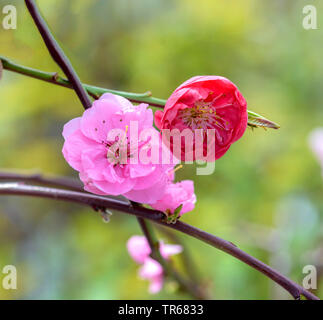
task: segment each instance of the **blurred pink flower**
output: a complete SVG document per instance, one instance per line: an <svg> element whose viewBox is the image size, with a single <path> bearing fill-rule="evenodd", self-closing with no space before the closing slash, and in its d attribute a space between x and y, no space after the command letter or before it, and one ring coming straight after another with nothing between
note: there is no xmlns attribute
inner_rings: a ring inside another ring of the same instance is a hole
<svg viewBox="0 0 323 320"><path fill-rule="evenodd" d="M149 244L146 238L147 237L135 235L130 238L127 243L127 248L130 255L133 259L135 261L140 264L142 264L145 260L150 255L151 251ZM178 245L166 244L162 241L159 242L159 247L161 255L166 259L169 259L171 255L177 254L182 252L182 246Z"/></svg>
<svg viewBox="0 0 323 320"><path fill-rule="evenodd" d="M168 211L170 213L174 213L175 209L179 207L181 204L183 205L179 214L181 215L194 209L196 201L196 196L194 192L194 182L190 180L185 180L175 183L169 182L167 186L164 194L162 198L156 202L149 205L153 208L164 212Z"/></svg>
<svg viewBox="0 0 323 320"><path fill-rule="evenodd" d="M149 244L146 238L147 237L135 235L130 238L127 243L127 248L129 253L133 260L139 264L142 264L142 266L139 270L139 276L143 279L149 280L150 282L149 293L156 293L160 291L163 285L164 280L163 269L160 263L150 257L151 251ZM159 246L160 252L163 258L168 260L172 255L177 254L182 252L183 248L179 245L164 244L164 242L160 241Z"/></svg>
<svg viewBox="0 0 323 320"><path fill-rule="evenodd" d="M106 195L123 195L131 200L144 203L153 202L157 200L163 195L168 177L167 173L174 165L170 164L164 165L160 160L153 164L148 161L144 162L139 155L144 151L149 155L153 147L162 148L158 131L153 128L153 117L152 112L145 103L137 106L132 105L130 101L120 96L106 93L98 100L94 101L92 107L86 110L81 117L73 119L64 126L63 134L65 141L63 148L63 154L69 165L80 173L80 178L84 184L84 189L95 194ZM133 133L130 137L131 128L135 122L139 139L144 130L149 130L158 138L153 140L151 135L133 142ZM132 160L137 155L137 162Z"/></svg>
<svg viewBox="0 0 323 320"><path fill-rule="evenodd" d="M196 149L200 150L199 155L194 151L192 160L205 160L202 151L206 154L209 145L210 154L205 161L213 161L223 156L229 148L231 144L241 138L246 129L248 117L247 112L247 104L244 98L236 86L226 78L218 76L197 76L188 80L179 86L172 94L167 101L164 110L155 112L155 124L160 130L165 129L171 130L176 129L183 133L185 129L193 130L202 129L204 140L200 147L195 139L193 149L189 150L185 150L185 146L182 142L181 149L181 158L184 162L186 154L190 154ZM214 138L208 143L206 137L207 129L212 129ZM170 142L170 147L172 150L172 142ZM176 148L172 151L176 153Z"/></svg>
<svg viewBox="0 0 323 320"><path fill-rule="evenodd" d="M311 133L309 137L309 144L313 152L316 156L322 167L322 176L323 174L323 128L315 128Z"/></svg>
<svg viewBox="0 0 323 320"><path fill-rule="evenodd" d="M149 244L146 238L147 237L135 235L128 240L127 245L127 249L130 255L134 261L140 264L144 263L145 259L150 256L151 250Z"/></svg>
<svg viewBox="0 0 323 320"><path fill-rule="evenodd" d="M152 295L153 294L157 293L162 289L164 281L163 269L159 262L149 257L147 257L142 266L139 270L139 277L145 280L150 280L149 291Z"/></svg>

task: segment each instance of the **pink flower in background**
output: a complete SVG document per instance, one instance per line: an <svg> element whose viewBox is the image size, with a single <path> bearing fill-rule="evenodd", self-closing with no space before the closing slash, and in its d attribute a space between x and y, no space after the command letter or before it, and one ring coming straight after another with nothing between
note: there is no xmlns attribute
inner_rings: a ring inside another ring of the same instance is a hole
<svg viewBox="0 0 323 320"><path fill-rule="evenodd" d="M169 181L169 183L162 198L156 202L152 204L150 204L152 208L165 212L174 213L175 209L179 207L182 203L182 207L180 212L180 216L185 213L193 210L195 206L196 200L196 196L194 192L194 182L190 180L186 180L175 183Z"/></svg>
<svg viewBox="0 0 323 320"><path fill-rule="evenodd" d="M150 129L159 137L158 131L153 128L153 117L152 112L145 103L134 107L126 98L107 93L98 100L94 101L92 107L86 110L81 117L73 119L64 126L63 134L65 141L63 148L63 154L69 165L80 173L80 178L83 182L85 190L99 195L123 195L131 200L144 203L157 201L163 194L168 180L168 172L174 165L163 165L160 160L157 164L143 163L139 156L137 163L132 163L131 159L136 153L131 149L129 128L133 123L137 123L139 136L143 130ZM145 150L149 153L152 147L158 142L158 148L162 149L162 144L148 136L145 140L137 141L137 154ZM117 130L124 135L110 135Z"/></svg>
<svg viewBox="0 0 323 320"><path fill-rule="evenodd" d="M135 235L128 240L127 245L127 249L130 255L134 261L140 264L144 263L145 259L150 256L151 250L149 244L146 238L147 237Z"/></svg>
<svg viewBox="0 0 323 320"><path fill-rule="evenodd" d="M318 128L314 130L313 130L309 138L309 143L312 150L316 156L322 167L322 176L323 174L323 128Z"/></svg>
<svg viewBox="0 0 323 320"><path fill-rule="evenodd" d="M149 293L154 294L158 293L162 288L163 286L164 280L163 269L159 262L149 257L148 256L144 262L138 273L140 278L144 280L149 280L150 282L149 289Z"/></svg>
<svg viewBox="0 0 323 320"><path fill-rule="evenodd" d="M160 130L165 129L173 130L177 129L181 132L186 129L194 130L202 128L204 136L204 143L198 148L196 142L192 148L202 149L205 155L207 149L206 129L214 129L215 138L210 146L211 152L206 161L213 161L223 156L227 151L233 142L241 138L246 129L248 117L247 112L247 104L244 98L236 86L226 78L218 76L197 76L188 80L178 87L172 94L167 101L163 111L156 111L155 116L155 124ZM191 150L185 150L185 146L182 142L181 149L181 159L185 161L185 155ZM203 160L203 152L197 159L195 152L192 159ZM172 150L172 140L170 146Z"/></svg>
<svg viewBox="0 0 323 320"><path fill-rule="evenodd" d="M150 255L151 251L149 244L146 238L147 237L135 235L130 238L127 243L127 248L130 255L133 259L135 261L140 264L142 264L145 260ZM182 252L182 246L178 245L166 244L165 245L163 241L160 241L159 246L160 252L164 259L169 259L172 255L177 254Z"/></svg>
<svg viewBox="0 0 323 320"><path fill-rule="evenodd" d="M164 280L163 268L160 263L150 257L151 251L149 244L147 240L144 236L139 236L135 235L130 238L127 243L127 248L129 253L133 260L142 266L139 270L139 276L143 279L150 280L149 293L155 293L159 292L162 288ZM183 249L181 245L176 245L164 244L164 242L160 241L159 246L160 252L163 258L168 260L172 255L176 254L181 253Z"/></svg>

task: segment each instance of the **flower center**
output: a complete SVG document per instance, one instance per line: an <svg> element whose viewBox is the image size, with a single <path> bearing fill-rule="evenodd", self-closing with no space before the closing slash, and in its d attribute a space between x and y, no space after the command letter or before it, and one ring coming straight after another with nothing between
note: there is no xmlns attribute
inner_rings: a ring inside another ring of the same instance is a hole
<svg viewBox="0 0 323 320"><path fill-rule="evenodd" d="M193 107L183 109L179 111L179 118L181 118L184 124L193 129L193 130L198 129L205 129L217 127L226 130L226 124L220 116L216 114L215 108L212 108L212 102L206 102L202 100L196 101Z"/></svg>
<svg viewBox="0 0 323 320"><path fill-rule="evenodd" d="M106 143L107 151L107 160L115 166L119 164L120 165L127 164L128 160L131 156L128 148L129 144L127 135L128 129L128 125L126 125L124 137L117 136L114 142L108 142Z"/></svg>

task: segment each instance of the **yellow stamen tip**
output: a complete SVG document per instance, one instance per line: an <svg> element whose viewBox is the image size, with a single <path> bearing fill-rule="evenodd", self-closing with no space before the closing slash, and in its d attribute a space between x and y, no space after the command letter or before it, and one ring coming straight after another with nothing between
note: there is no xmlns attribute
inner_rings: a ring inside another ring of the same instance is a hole
<svg viewBox="0 0 323 320"><path fill-rule="evenodd" d="M183 167L183 165L180 165L171 171L170 172L169 174L174 173Z"/></svg>

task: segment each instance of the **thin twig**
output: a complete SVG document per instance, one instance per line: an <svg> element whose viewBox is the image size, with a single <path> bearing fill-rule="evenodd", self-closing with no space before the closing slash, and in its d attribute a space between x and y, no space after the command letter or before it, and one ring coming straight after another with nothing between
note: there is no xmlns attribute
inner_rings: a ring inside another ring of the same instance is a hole
<svg viewBox="0 0 323 320"><path fill-rule="evenodd" d="M137 217L138 221L143 233L147 240L151 249L151 257L159 262L163 268L165 274L175 279L179 284L182 289L191 294L193 298L198 299L203 299L203 300L207 298L203 292L202 292L198 286L191 281L186 280L171 266L169 262L164 259L161 254L159 248L159 242L154 233L149 223L145 219Z"/></svg>
<svg viewBox="0 0 323 320"><path fill-rule="evenodd" d="M67 80L57 75L57 73L50 73L20 65L15 63L7 58L0 56L4 69L14 72L53 84L68 88L73 88L72 84ZM138 103L146 103L150 105L155 107L164 108L166 100L158 98L152 97L150 92L142 93L134 93L104 88L90 85L84 83L83 86L88 93L90 95L95 99L97 99L103 94L107 92L122 96L128 99L133 102ZM253 128L258 126L276 129L278 129L279 125L252 111L248 110L248 125Z"/></svg>
<svg viewBox="0 0 323 320"><path fill-rule="evenodd" d="M319 298L299 285L272 268L238 248L230 242L225 240L185 223L178 221L174 224L167 224L163 222L164 214L163 212L142 207L134 207L124 201L80 192L35 186L21 185L17 183L4 183L0 185L0 194L11 195L21 195L55 199L87 205L93 208L95 206L109 209L113 209L139 217L150 220L166 227L174 229L204 242L229 254L262 273L274 281L286 290L296 299L300 299L300 294L310 300L319 300Z"/></svg>
<svg viewBox="0 0 323 320"><path fill-rule="evenodd" d="M10 181L29 182L44 185L62 188L66 188L71 190L84 192L83 186L79 180L71 178L61 177L47 177L49 176L44 177L41 173L25 173L5 172L0 172L0 181Z"/></svg>
<svg viewBox="0 0 323 320"><path fill-rule="evenodd" d="M5 57L0 56L0 59L3 65L3 68L9 71L13 72L47 82L53 84L67 88L73 89L72 84L66 79L60 76L55 72L46 72L36 69L17 64L9 59ZM152 97L150 92L142 93L134 93L121 91L94 86L86 84L83 84L83 86L88 93L90 95L97 100L102 94L107 93L107 92L122 96L128 99L133 102L143 103L147 103L152 106L163 108L166 102L165 100Z"/></svg>
<svg viewBox="0 0 323 320"><path fill-rule="evenodd" d="M92 104L90 99L86 91L83 87L79 78L77 74L73 68L69 60L62 50L57 42L51 33L45 21L41 15L34 1L32 0L25 0L26 5L41 35L47 47L49 52L54 60L60 67L67 77L71 83L75 91L83 105L85 109L90 108Z"/></svg>
<svg viewBox="0 0 323 320"><path fill-rule="evenodd" d="M174 231L168 229L161 226L160 225L159 230L167 236L172 242L180 244L183 248L183 251L181 255L182 261L187 273L189 276L195 283L198 282L198 272L197 272L195 264L192 258L189 253L189 250L186 249L186 244L182 241L179 238L175 233Z"/></svg>

